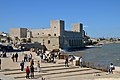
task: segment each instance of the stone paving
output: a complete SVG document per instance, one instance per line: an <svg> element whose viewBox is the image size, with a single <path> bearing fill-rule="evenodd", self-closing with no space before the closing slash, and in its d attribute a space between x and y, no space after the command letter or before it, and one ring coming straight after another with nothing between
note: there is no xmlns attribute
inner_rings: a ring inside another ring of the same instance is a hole
<svg viewBox="0 0 120 80"><path fill-rule="evenodd" d="M89 68L82 68L78 66L74 66L70 63L69 62L69 67L65 67L64 64L64 60L60 59L62 60L55 59L56 63L41 63L41 69L39 74L36 69L35 69L35 77L32 79L30 80L42 80L42 77L46 79L44 80L105 80L103 79L108 80L110 80L109 78L113 78L111 80L120 80L120 78L119 71L118 71L113 74L109 74L106 72L102 72L102 71ZM20 65L19 65L21 60L23 59L23 54L21 53L19 54L19 58L18 62L13 62L10 57L6 58L1 58L2 60L2 69L0 71L0 79L5 80L26 80L25 76L26 74L25 75L25 70L24 71L20 71ZM34 57L35 63L36 64L37 60L40 60L40 58L35 55L37 54L33 53L32 53ZM29 62L25 62L25 68L29 65ZM24 52L27 53L31 53L29 52ZM36 65L34 65L35 68L36 68Z"/></svg>

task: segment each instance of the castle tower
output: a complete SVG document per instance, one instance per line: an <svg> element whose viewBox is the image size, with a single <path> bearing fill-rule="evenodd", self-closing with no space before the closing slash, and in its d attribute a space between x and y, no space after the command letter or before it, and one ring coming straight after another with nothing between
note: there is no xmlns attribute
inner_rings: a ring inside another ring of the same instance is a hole
<svg viewBox="0 0 120 80"><path fill-rule="evenodd" d="M80 32L80 36L82 37L83 31L83 24L81 23L79 24L73 24L72 27L72 31L75 32Z"/></svg>
<svg viewBox="0 0 120 80"><path fill-rule="evenodd" d="M77 32L82 32L83 30L83 24L79 23L81 24L73 24L72 27L72 31Z"/></svg>
<svg viewBox="0 0 120 80"><path fill-rule="evenodd" d="M59 36L64 34L64 21L60 20L51 20L50 23L51 30L54 36Z"/></svg>

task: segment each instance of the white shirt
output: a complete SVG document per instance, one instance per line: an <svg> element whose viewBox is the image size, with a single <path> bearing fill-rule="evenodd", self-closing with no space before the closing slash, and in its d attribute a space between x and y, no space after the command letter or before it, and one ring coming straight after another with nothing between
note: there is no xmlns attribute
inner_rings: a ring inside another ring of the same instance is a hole
<svg viewBox="0 0 120 80"><path fill-rule="evenodd" d="M83 60L84 59L80 58L80 62L83 62Z"/></svg>

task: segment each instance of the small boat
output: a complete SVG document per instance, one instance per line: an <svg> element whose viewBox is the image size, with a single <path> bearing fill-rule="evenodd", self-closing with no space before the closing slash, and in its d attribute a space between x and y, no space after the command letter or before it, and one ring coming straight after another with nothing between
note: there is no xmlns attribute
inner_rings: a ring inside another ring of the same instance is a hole
<svg viewBox="0 0 120 80"><path fill-rule="evenodd" d="M90 48L99 48L103 46L101 45L97 46L91 45L85 47Z"/></svg>

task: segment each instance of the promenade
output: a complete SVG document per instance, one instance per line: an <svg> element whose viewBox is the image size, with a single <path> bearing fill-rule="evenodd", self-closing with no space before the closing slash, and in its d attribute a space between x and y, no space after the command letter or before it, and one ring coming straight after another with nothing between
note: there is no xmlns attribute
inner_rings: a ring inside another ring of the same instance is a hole
<svg viewBox="0 0 120 80"><path fill-rule="evenodd" d="M36 62L41 59L33 52L32 53L35 63L34 68L35 66L35 77L32 79L29 80L33 80L43 80L40 78L45 78L45 80L120 80L120 71L119 67L116 67L116 69L114 73L115 74L109 74L106 72L104 72L102 71L89 68L82 68L78 66L75 66L70 63L69 62L69 67L65 67L64 64L64 60L62 59L58 60L60 59L55 59L56 63L41 63L41 69L40 73L37 72L36 67ZM21 53L20 52L18 62L13 62L11 58L10 59L10 55L8 55L8 58L1 58L2 60L2 69L0 71L0 79L3 80L28 80L28 79L25 78L26 72L25 74L25 70L23 71L20 70L20 63L23 59L23 53ZM25 69L27 65L28 66L29 66L29 62L25 62ZM29 54L30 52L28 51L26 52L24 52L24 53Z"/></svg>

